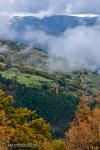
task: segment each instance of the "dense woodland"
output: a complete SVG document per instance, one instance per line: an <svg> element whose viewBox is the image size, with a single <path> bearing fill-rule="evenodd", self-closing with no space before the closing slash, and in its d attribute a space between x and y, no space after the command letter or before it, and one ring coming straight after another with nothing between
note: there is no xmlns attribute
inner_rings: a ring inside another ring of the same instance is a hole
<svg viewBox="0 0 100 150"><path fill-rule="evenodd" d="M6 149L8 143L9 144L15 144L19 143L23 144L27 143L36 145L37 146L31 149L42 150L92 150L99 150L100 148L100 108L98 107L97 107L92 110L91 111L89 107L85 106L84 105L82 109L81 107L76 113L75 118L71 124L70 123L70 127L66 133L64 139L56 139L54 140L52 136L52 130L50 126L44 119L37 116L35 112L35 111L28 110L27 108L21 108L23 107L18 108L14 108L13 105L14 101L12 96L6 96L4 92L4 91L0 90L0 137L1 149ZM7 143L5 144L3 146L3 143Z"/></svg>

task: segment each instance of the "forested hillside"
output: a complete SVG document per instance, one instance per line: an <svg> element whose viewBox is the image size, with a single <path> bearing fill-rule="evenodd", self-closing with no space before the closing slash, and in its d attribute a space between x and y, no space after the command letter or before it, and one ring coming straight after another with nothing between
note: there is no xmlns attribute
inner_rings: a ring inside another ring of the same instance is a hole
<svg viewBox="0 0 100 150"><path fill-rule="evenodd" d="M1 146L4 139L7 144L18 144L22 143L35 144L37 145L36 149L43 150L82 150L91 150L100 149L100 86L100 75L98 71L93 72L93 71L83 69L79 71L65 72L57 72L55 71L51 72L48 67L48 53L38 49L34 48L30 48L25 45L19 44L14 42L1 40L0 43L0 107L0 122Z"/></svg>

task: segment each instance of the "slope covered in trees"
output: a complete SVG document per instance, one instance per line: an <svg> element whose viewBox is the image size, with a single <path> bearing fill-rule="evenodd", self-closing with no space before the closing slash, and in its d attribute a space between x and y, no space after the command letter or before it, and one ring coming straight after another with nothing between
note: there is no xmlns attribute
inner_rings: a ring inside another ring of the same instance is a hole
<svg viewBox="0 0 100 150"><path fill-rule="evenodd" d="M83 149L84 150L90 149L90 150L98 148L99 149L100 147L98 146L100 142L98 136L97 129L99 132L99 127L98 122L100 122L99 118L100 104L100 74L97 72L92 72L88 70L83 70L64 73L60 72L49 72L46 62L48 58L48 53L32 48L29 53L23 53L23 49L27 51L27 46L16 43L9 41L1 41L0 43L1 49L6 48L9 50L5 52L3 51L0 52L0 88L4 90L5 94L1 89L0 108L0 113L1 117L0 119L1 125L0 124L1 129L0 132L2 136L1 140L5 138L7 143L31 143L38 144L38 146L44 150L66 150L64 149L72 150L76 149L79 150ZM14 98L14 102L12 97L6 95L12 95ZM26 60L32 60L30 62ZM64 135L66 130L66 136ZM76 140L80 138L82 140ZM89 146L92 145L92 148Z"/></svg>
<svg viewBox="0 0 100 150"><path fill-rule="evenodd" d="M30 145L29 149L38 150L89 150L99 150L100 148L100 108L98 107L92 110L90 110L90 108L86 106L82 108L81 108L76 112L76 116L69 129L66 133L66 138L63 140L59 139L57 140L53 140L50 125L46 123L46 121L42 118L37 117L36 113L27 109L28 108L14 108L12 104L13 104L14 101L12 96L6 96L4 92L5 91L0 90L0 148L5 150L9 148L9 144L14 145L18 144L21 145L26 145L24 144ZM30 146L34 145L34 147ZM26 149L25 146L24 149Z"/></svg>
<svg viewBox="0 0 100 150"><path fill-rule="evenodd" d="M31 144L36 144L38 148L39 147L42 147L42 144L46 141L50 141L51 139L50 127L43 118L39 118L35 113L36 112L31 111L26 108L18 108L16 109L12 106L13 102L14 102L12 97L10 96L6 96L2 90L0 90L0 133L2 138L1 139L1 143L12 144L26 144L24 143Z"/></svg>

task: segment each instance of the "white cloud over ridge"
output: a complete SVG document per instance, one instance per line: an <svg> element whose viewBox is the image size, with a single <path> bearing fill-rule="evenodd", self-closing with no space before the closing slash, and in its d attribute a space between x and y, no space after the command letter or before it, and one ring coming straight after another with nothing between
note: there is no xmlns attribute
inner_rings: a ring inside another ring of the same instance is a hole
<svg viewBox="0 0 100 150"><path fill-rule="evenodd" d="M48 65L52 71L56 70L57 71L67 71L69 68L73 70L73 69L77 69L84 68L94 70L99 68L100 70L100 26L90 27L86 27L82 26L84 27L76 27L76 28L65 31L63 35L58 37L55 37L51 36L39 31L32 32L32 31L27 29L27 30L22 37L23 38L29 42L34 45L36 43L45 44L45 42L48 46L49 54ZM100 0L96 0L91 2L91 0L40 0L0 0L0 12L5 12L13 14L14 12L19 13L19 12L39 14L41 17L42 15L40 14L47 15L51 15L62 14L71 13L75 14L80 13L90 13L99 14L100 12L99 8L100 4ZM7 20L2 17L0 17L0 22L1 20L0 27L0 38L7 37L12 40L12 39L16 38L17 33L13 31L9 28L9 24Z"/></svg>
<svg viewBox="0 0 100 150"><path fill-rule="evenodd" d="M86 27L82 26L84 27L77 27L73 29L65 31L64 35L60 37L56 38L51 38L51 41L49 38L49 62L50 60L49 64L51 69L59 71L59 70L63 71L84 69L96 70L100 70L100 26L90 27Z"/></svg>
<svg viewBox="0 0 100 150"><path fill-rule="evenodd" d="M26 32L21 36L19 38L26 41L31 44L28 45L32 47L37 44L44 45L46 44L48 47L48 52L49 56L47 64L48 64L50 71L61 71L66 72L70 70L90 69L91 70L100 70L100 25L92 27L80 26L73 29L66 30L61 36L56 37L48 35L45 33L41 31L33 31L27 28ZM16 38L17 33L12 31L7 24L6 25L4 21L3 23L0 27L1 30L2 28L2 32L0 32L0 37L7 37L12 40L12 39ZM25 52L23 49L23 53L28 53L30 49L25 50Z"/></svg>

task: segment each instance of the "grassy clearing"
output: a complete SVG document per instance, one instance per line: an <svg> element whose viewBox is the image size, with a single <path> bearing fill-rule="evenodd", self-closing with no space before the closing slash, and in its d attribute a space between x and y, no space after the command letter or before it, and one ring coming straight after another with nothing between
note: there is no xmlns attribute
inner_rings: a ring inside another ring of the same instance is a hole
<svg viewBox="0 0 100 150"><path fill-rule="evenodd" d="M27 86L35 85L36 86L41 86L43 82L47 82L48 83L52 81L50 80L45 78L37 75L21 74L17 76L17 81L22 84L25 84Z"/></svg>
<svg viewBox="0 0 100 150"><path fill-rule="evenodd" d="M92 75L94 74L90 75L89 74L88 78L92 85L98 87L100 87L100 74L98 74L94 75L96 74Z"/></svg>
<svg viewBox="0 0 100 150"><path fill-rule="evenodd" d="M5 68L6 64L1 62L0 62L0 66L4 66Z"/></svg>
<svg viewBox="0 0 100 150"><path fill-rule="evenodd" d="M9 71L0 72L0 73L2 76L3 77L7 79L11 79L16 76L16 73L14 71L8 70Z"/></svg>
<svg viewBox="0 0 100 150"><path fill-rule="evenodd" d="M19 71L14 68L10 69L6 71L1 71L0 73L2 76L3 77L6 79L13 79L15 77L16 77L15 80L16 79L18 83L23 84L29 87L31 86L35 87L39 87L43 85L44 83L48 85L50 87L55 87L56 85L56 83L54 81L41 76L36 75L24 74L26 73L21 74Z"/></svg>
<svg viewBox="0 0 100 150"><path fill-rule="evenodd" d="M96 75L93 75L89 76L91 81L94 82L100 82L100 74Z"/></svg>

